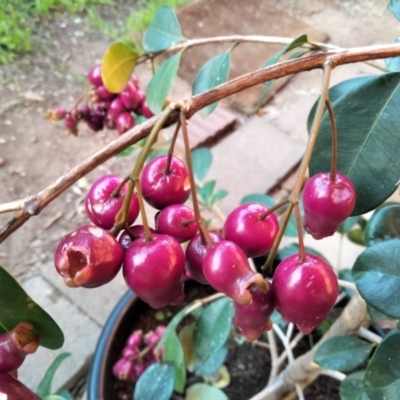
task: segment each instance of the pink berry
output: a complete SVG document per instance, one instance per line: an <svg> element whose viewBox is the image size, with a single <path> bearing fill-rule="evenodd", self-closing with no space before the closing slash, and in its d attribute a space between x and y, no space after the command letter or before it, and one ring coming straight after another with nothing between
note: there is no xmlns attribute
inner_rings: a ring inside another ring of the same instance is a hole
<svg viewBox="0 0 400 400"><path fill-rule="evenodd" d="M102 85L103 86L99 86L91 92L92 96L92 99L94 103L101 102L110 102L116 98L117 94L109 92L106 88L106 87Z"/></svg>
<svg viewBox="0 0 400 400"><path fill-rule="evenodd" d="M206 279L213 288L226 294L239 304L244 305L249 304L252 299L251 288L256 287L263 293L267 292L268 287L266 282L262 275L254 272L250 267L248 260L246 256L239 246L232 242L225 240L216 243L206 252L203 263L203 269Z"/></svg>
<svg viewBox="0 0 400 400"><path fill-rule="evenodd" d="M140 346L142 342L143 334L142 330L136 330L129 336L127 340L126 345L133 348L137 347L141 347Z"/></svg>
<svg viewBox="0 0 400 400"><path fill-rule="evenodd" d="M135 120L133 116L128 112L123 112L116 117L115 121L117 130L120 135L124 133L135 126Z"/></svg>
<svg viewBox="0 0 400 400"><path fill-rule="evenodd" d="M297 253L280 262L273 276L272 287L276 309L282 316L285 321L294 323L301 332L307 334L313 331L315 327L325 319L334 305L338 295L338 285L337 278L333 270L326 262L314 255L306 254L303 261Z"/></svg>
<svg viewBox="0 0 400 400"><path fill-rule="evenodd" d="M104 115L101 111L92 109L94 110L91 110L89 119L85 120L90 129L94 131L95 132L101 131L104 127Z"/></svg>
<svg viewBox="0 0 400 400"><path fill-rule="evenodd" d="M304 228L316 239L321 239L333 235L341 223L350 216L355 206L356 200L356 191L350 179L343 174L337 173L334 181L330 180L330 173L318 173L310 178L307 182L303 190L304 222Z"/></svg>
<svg viewBox="0 0 400 400"><path fill-rule="evenodd" d="M151 242L141 237L135 240L125 252L123 267L123 274L128 287L152 307L158 309L169 304L176 304L183 300L184 295L183 290L185 267L184 253L179 243L171 236L158 234L154 234Z"/></svg>
<svg viewBox="0 0 400 400"><path fill-rule="evenodd" d="M187 271L189 272L191 278L202 284L209 284L204 274L203 269L203 263L204 257L207 251L216 243L222 240L220 236L214 233L210 232L209 234L213 241L213 243L207 243L203 244L201 240L201 235L197 234L190 240L186 248L185 254Z"/></svg>
<svg viewBox="0 0 400 400"><path fill-rule="evenodd" d="M141 111L142 115L146 117L146 118L150 118L155 115L153 113L148 106L147 102L148 101L144 99L141 104Z"/></svg>
<svg viewBox="0 0 400 400"><path fill-rule="evenodd" d="M171 158L170 168L168 174L166 171L168 156L158 156L149 162L144 168L140 177L140 181L144 199L152 206L160 210L172 204L183 204L189 198L190 192L190 185L189 174L186 165L179 159L175 157Z"/></svg>
<svg viewBox="0 0 400 400"><path fill-rule="evenodd" d="M128 359L126 358L121 358L114 364L113 368L113 372L114 376L121 380L127 380L131 379L132 375L134 372L134 363Z"/></svg>
<svg viewBox="0 0 400 400"><path fill-rule="evenodd" d="M108 110L107 116L114 120L121 114L126 111L126 109L120 97L117 97L112 101Z"/></svg>
<svg viewBox="0 0 400 400"><path fill-rule="evenodd" d="M75 135L77 134L78 130L77 131L78 122L76 119L69 115L67 115L64 120L64 124L67 132L68 133Z"/></svg>
<svg viewBox="0 0 400 400"><path fill-rule="evenodd" d="M89 288L97 287L109 282L114 278L120 269L123 257L123 251L121 246L110 232L96 226L86 225L71 233L62 238L55 252L54 260L57 271L63 278L67 286L73 287L77 287L81 286Z"/></svg>
<svg viewBox="0 0 400 400"><path fill-rule="evenodd" d="M86 121L87 121L90 119L91 113L91 108L87 105L83 105L78 108L78 111L81 118L82 119Z"/></svg>
<svg viewBox="0 0 400 400"><path fill-rule="evenodd" d="M122 177L112 174L103 176L93 183L85 199L85 206L87 215L94 224L105 229L110 229L113 227L115 219L122 206L128 188L128 184L126 184L122 187L117 196L114 196L113 194L122 181ZM133 192L128 212L127 222L131 224L135 221L139 214L139 203L136 194Z"/></svg>
<svg viewBox="0 0 400 400"><path fill-rule="evenodd" d="M240 206L233 210L228 216L224 224L223 231L223 235L226 240L232 241L241 247L241 248L249 258L260 256L266 253L271 249L279 229L279 223L275 214L269 214L266 218L262 218L263 214L268 211L268 207L257 203L248 203Z"/></svg>
<svg viewBox="0 0 400 400"><path fill-rule="evenodd" d="M139 352L138 347L128 346L126 346L123 350L122 354L123 358L131 360L129 359L131 359L139 354Z"/></svg>
<svg viewBox="0 0 400 400"><path fill-rule="evenodd" d="M103 85L102 76L101 69L102 71L101 65L96 65L92 67L87 76L88 79L90 83L94 86L101 86Z"/></svg>
<svg viewBox="0 0 400 400"><path fill-rule="evenodd" d="M119 97L127 110L136 111L136 109L140 106L141 100L142 99L140 93L138 93L138 90L134 82L130 81L127 85L121 92L119 95Z"/></svg>
<svg viewBox="0 0 400 400"><path fill-rule="evenodd" d="M13 377L8 374L4 373L0 373L0 398L3 398L7 400L41 400L39 396L38 396L19 381Z"/></svg>

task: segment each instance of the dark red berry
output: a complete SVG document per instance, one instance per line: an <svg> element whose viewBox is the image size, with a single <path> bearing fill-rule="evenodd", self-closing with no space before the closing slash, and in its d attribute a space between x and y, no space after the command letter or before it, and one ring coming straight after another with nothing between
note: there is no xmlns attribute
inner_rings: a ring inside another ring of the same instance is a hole
<svg viewBox="0 0 400 400"><path fill-rule="evenodd" d="M86 213L93 223L105 229L110 229L113 227L116 216L120 210L124 201L125 196L128 189L128 182L123 186L117 195L113 194L123 180L120 176L109 174L101 177L93 183L86 197L85 202ZM135 221L139 214L139 203L136 194L132 193L127 219L128 224L131 224Z"/></svg>
<svg viewBox="0 0 400 400"><path fill-rule="evenodd" d="M104 115L101 111L95 110L91 110L90 117L86 122L90 129L96 132L101 131L104 127Z"/></svg>
<svg viewBox="0 0 400 400"><path fill-rule="evenodd" d="M68 133L75 135L77 135L78 129L77 130L78 122L76 119L69 115L67 115L64 120L64 124L67 132Z"/></svg>
<svg viewBox="0 0 400 400"><path fill-rule="evenodd" d="M252 295L250 289L257 287L262 293L268 290L267 284L262 275L254 272L251 268L246 256L239 246L232 242L225 240L216 243L206 252L203 263L203 269L206 279L213 288L224 293L238 303L242 305L249 304L252 299Z"/></svg>
<svg viewBox="0 0 400 400"><path fill-rule="evenodd" d="M112 101L110 106L108 110L107 116L114 120L121 114L126 111L126 109L120 97L117 97Z"/></svg>
<svg viewBox="0 0 400 400"><path fill-rule="evenodd" d="M121 267L123 256L123 251L121 246L110 232L96 226L86 225L71 233L62 238L55 252L54 260L57 271L63 278L67 286L73 287L77 287L81 286L89 288L97 287L109 282L115 277Z"/></svg>
<svg viewBox="0 0 400 400"><path fill-rule="evenodd" d="M93 104L93 110L100 112L104 115L106 114L111 105L111 101L101 101Z"/></svg>
<svg viewBox="0 0 400 400"><path fill-rule="evenodd" d="M128 112L123 112L116 117L115 121L117 130L119 134L123 134L124 133L130 129L135 126L135 120L133 116Z"/></svg>
<svg viewBox="0 0 400 400"><path fill-rule="evenodd" d="M40 340L39 336L32 333L34 328L32 324L27 322L21 322L9 332L0 334L0 373L8 373L19 368L22 364L27 354L31 354L35 352L40 344Z"/></svg>
<svg viewBox="0 0 400 400"><path fill-rule="evenodd" d="M338 285L337 278L333 270L326 262L314 255L306 254L303 261L297 253L280 262L273 276L272 287L276 309L282 316L285 321L294 323L300 331L306 334L312 332L314 328L326 318L336 301L338 294Z"/></svg>
<svg viewBox="0 0 400 400"><path fill-rule="evenodd" d="M129 110L134 111L140 106L142 98L136 86L131 80L127 85L121 92L119 95L119 97L121 100L126 109Z"/></svg>
<svg viewBox="0 0 400 400"><path fill-rule="evenodd" d="M175 157L171 158L170 168L168 174L166 170L168 156L158 156L149 162L144 168L141 174L140 181L144 199L153 207L160 210L172 204L183 204L189 198L190 192L190 185L189 174L186 165L179 159Z"/></svg>
<svg viewBox="0 0 400 400"><path fill-rule="evenodd" d="M156 229L159 233L171 235L181 243L192 239L199 229L195 219L194 211L185 205L177 204L173 204L160 211L156 221Z"/></svg>
<svg viewBox="0 0 400 400"><path fill-rule="evenodd" d="M304 228L316 239L321 239L333 235L341 223L350 216L355 206L356 200L356 191L350 179L343 174L337 173L334 181L330 180L330 173L318 173L310 178L307 182L303 191L304 221Z"/></svg>
<svg viewBox="0 0 400 400"><path fill-rule="evenodd" d="M139 237L145 237L144 225L134 225L129 228L130 232L129 234L126 230L121 233L118 239L119 242L125 251L131 244L131 242ZM149 228L151 233L156 233L155 229Z"/></svg>
<svg viewBox="0 0 400 400"><path fill-rule="evenodd" d="M4 373L0 373L0 398L7 400L41 400L39 396L38 396L19 381L8 374Z"/></svg>
<svg viewBox="0 0 400 400"><path fill-rule="evenodd" d="M78 111L80 115L83 120L87 121L90 119L91 113L91 108L87 105L83 105L79 107L78 106Z"/></svg>
<svg viewBox="0 0 400 400"><path fill-rule="evenodd" d="M101 86L103 85L102 76L101 69L102 71L101 65L96 65L92 67L87 76L88 79L90 83L94 86Z"/></svg>
<svg viewBox="0 0 400 400"><path fill-rule="evenodd" d="M99 102L110 102L116 98L117 94L109 92L106 88L106 87L102 85L103 86L99 86L91 92L92 97L92 101L96 103Z"/></svg>
<svg viewBox="0 0 400 400"><path fill-rule="evenodd" d="M225 239L232 241L239 245L248 257L255 257L260 256L270 251L279 230L279 223L277 218L274 213L269 214L266 218L262 218L263 214L268 211L268 207L257 203L247 203L238 207L229 214L224 224L223 231L223 235Z"/></svg>
<svg viewBox="0 0 400 400"><path fill-rule="evenodd" d="M179 243L172 236L158 234L154 234L151 242L142 237L135 240L125 252L123 267L123 274L128 287L152 307L158 309L170 304L176 304L183 300L184 295L183 290L185 267L184 253Z"/></svg>
<svg viewBox="0 0 400 400"><path fill-rule="evenodd" d="M263 293L256 289L251 289L252 299L251 303L247 305L241 305L234 302L235 314L233 320L233 325L238 328L246 339L252 341L258 339L264 331L272 329L272 323L270 317L274 309L274 300L272 291L270 289L270 284L266 280L268 288L268 293Z"/></svg>

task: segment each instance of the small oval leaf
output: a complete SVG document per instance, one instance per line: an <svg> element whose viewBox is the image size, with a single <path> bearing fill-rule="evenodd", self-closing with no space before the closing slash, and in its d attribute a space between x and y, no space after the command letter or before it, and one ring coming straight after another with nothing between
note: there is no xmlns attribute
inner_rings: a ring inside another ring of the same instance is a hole
<svg viewBox="0 0 400 400"><path fill-rule="evenodd" d="M181 53L177 53L171 57L160 66L150 81L146 91L146 97L147 103L153 113L156 114L160 113L163 110L166 100L178 71L180 61Z"/></svg>
<svg viewBox="0 0 400 400"><path fill-rule="evenodd" d="M226 358L228 351L227 347L224 346L214 352L208 359L203 362L199 361L195 362L194 371L197 376L202 376L202 377L206 376L211 375L217 372L218 370L223 364Z"/></svg>
<svg viewBox="0 0 400 400"><path fill-rule="evenodd" d="M169 400L174 390L174 377L175 371L173 366L171 365L160 363L155 363L148 367L140 377L136 384L133 396L133 400Z"/></svg>
<svg viewBox="0 0 400 400"><path fill-rule="evenodd" d="M367 223L364 233L364 241L367 246L371 246L379 242L396 238L400 238L400 205L390 205L376 210Z"/></svg>
<svg viewBox="0 0 400 400"><path fill-rule="evenodd" d="M364 232L362 229L358 228L350 230L347 234L347 238L352 242L359 245L364 246L366 245L364 241Z"/></svg>
<svg viewBox="0 0 400 400"><path fill-rule="evenodd" d="M204 383L196 383L191 386L187 389L186 394L185 400L229 400L225 393L221 390L217 388Z"/></svg>
<svg viewBox="0 0 400 400"><path fill-rule="evenodd" d="M203 147L204 148L198 148L192 151L191 156L192 156L192 160L194 175L197 180L202 181L206 176L211 166L212 162L212 155L211 151L207 148Z"/></svg>
<svg viewBox="0 0 400 400"><path fill-rule="evenodd" d="M367 358L372 348L372 344L358 338L346 336L335 336L323 342L317 349L314 357L314 361L323 368L333 370L343 371L343 372L352 370L362 364Z"/></svg>
<svg viewBox="0 0 400 400"><path fill-rule="evenodd" d="M33 332L41 337L41 346L54 350L60 348L64 342L64 335L60 328L50 315L42 309L39 305L34 302L18 283L5 269L0 266L0 333L6 332L14 328L19 322L29 322L33 324L34 328Z"/></svg>
<svg viewBox="0 0 400 400"><path fill-rule="evenodd" d="M390 1L387 8L388 8L388 10L392 12L396 18L400 21L400 0L390 0Z"/></svg>
<svg viewBox="0 0 400 400"><path fill-rule="evenodd" d="M367 367L364 379L364 387L367 394L371 399L383 399L392 400L400 398L400 358L398 355L400 351L400 330L394 330L389 333L379 344L374 353Z"/></svg>
<svg viewBox="0 0 400 400"><path fill-rule="evenodd" d="M365 371L359 371L349 375L342 381L341 381L339 390L340 392L340 396L341 400L370 400L364 390L363 378L365 374Z"/></svg>
<svg viewBox="0 0 400 400"><path fill-rule="evenodd" d="M135 50L123 43L113 43L103 56L102 65L102 77L103 83L107 90L113 93L118 93L122 91L128 82L135 67L138 55Z"/></svg>
<svg viewBox="0 0 400 400"><path fill-rule="evenodd" d="M180 42L184 39L182 35L179 23L173 10L167 6L161 6L156 12L148 28L144 33L142 43L143 49L148 53L154 53L162 51L175 44Z"/></svg>
<svg viewBox="0 0 400 400"><path fill-rule="evenodd" d="M213 57L206 62L197 73L195 80L193 84L192 94L195 95L199 94L226 82L229 74L231 56L230 55L230 50ZM204 117L208 115L216 109L217 101L201 110L200 114Z"/></svg>
<svg viewBox="0 0 400 400"><path fill-rule="evenodd" d="M383 241L365 249L358 257L353 267L352 274L355 283L360 294L366 302L383 313L396 318L400 318L400 270L398 267L398 262L400 258L400 239L393 239L388 241Z"/></svg>

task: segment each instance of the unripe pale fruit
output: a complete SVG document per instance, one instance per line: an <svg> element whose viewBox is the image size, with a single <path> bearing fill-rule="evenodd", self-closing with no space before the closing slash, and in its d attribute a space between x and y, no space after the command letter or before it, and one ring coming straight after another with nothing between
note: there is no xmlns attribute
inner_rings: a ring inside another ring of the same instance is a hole
<svg viewBox="0 0 400 400"><path fill-rule="evenodd" d="M58 272L64 279L66 285L72 287L77 287L82 286L88 288L92 288L100 286L112 280L117 274L121 266L123 257L123 251L121 246L111 233L97 226L86 225L67 235L61 240L56 250L54 258L55 266Z"/></svg>
<svg viewBox="0 0 400 400"><path fill-rule="evenodd" d="M268 207L257 203L248 203L240 206L233 210L228 216L224 224L223 231L223 235L225 239L235 242L244 251L248 258L260 256L270 251L279 230L279 223L277 217L272 213L265 218L261 218L262 214L268 211Z"/></svg>
<svg viewBox="0 0 400 400"><path fill-rule="evenodd" d="M324 261L315 255L307 254L302 261L297 253L280 262L274 274L272 282L272 288L275 301L275 306L277 310L282 316L285 321L294 323L302 333L307 334L313 331L315 327L323 321L328 315L336 301L339 291L337 278L332 268Z"/></svg>
<svg viewBox="0 0 400 400"><path fill-rule="evenodd" d="M144 301L154 308L158 309L170 304L176 304L182 301L184 296L183 288L185 269L185 262L183 250L178 242L172 237L168 235L154 234L151 241L147 241L145 238L141 237L135 240L125 252L123 267L123 274L128 287Z"/></svg>
<svg viewBox="0 0 400 400"><path fill-rule="evenodd" d="M8 374L0 372L0 399L11 400L41 400L39 396L38 396L19 381Z"/></svg>
<svg viewBox="0 0 400 400"><path fill-rule="evenodd" d="M200 234L196 234L189 242L186 248L185 254L186 262L186 268L189 273L191 278L202 284L209 284L209 283L204 275L203 269L203 265L204 257L206 253L213 245L213 244L223 240L220 236L214 233L210 232L209 234L213 241L213 243L202 244L201 238Z"/></svg>
<svg viewBox="0 0 400 400"><path fill-rule="evenodd" d="M352 183L348 177L338 172L334 181L330 180L330 173L318 173L310 178L307 182L303 191L304 221L304 229L316 239L321 239L333 235L343 221L349 217L354 209L356 201L356 191Z"/></svg>
<svg viewBox="0 0 400 400"><path fill-rule="evenodd" d="M125 184L121 189L118 196L114 197L113 194L122 181L122 177L110 174L101 177L93 183L86 197L85 202L86 213L91 221L95 224L105 229L111 229L114 224L115 218L122 206L128 188L128 184ZM132 224L135 221L139 214L139 203L136 194L132 193L131 201L129 207L127 220L128 224Z"/></svg>
<svg viewBox="0 0 400 400"><path fill-rule="evenodd" d="M172 204L183 204L189 198L190 192L190 183L188 170L185 164L179 159L175 157L171 158L170 168L168 174L166 171L168 156L158 156L149 162L144 168L140 176L140 180L143 196L147 203L155 208L160 210Z"/></svg>
<svg viewBox="0 0 400 400"><path fill-rule="evenodd" d="M0 373L8 373L19 368L22 364L27 354L31 354L35 352L40 344L40 340L39 336L32 333L34 328L32 324L27 322L21 322L9 332L0 334Z"/></svg>
<svg viewBox="0 0 400 400"><path fill-rule="evenodd" d="M252 341L258 339L264 331L272 329L272 323L270 317L274 309L274 300L272 291L270 289L270 285L267 280L268 292L264 294L257 289L251 289L252 299L251 304L245 305L241 305L234 302L235 314L233 320L233 325L238 328L246 339Z"/></svg>
<svg viewBox="0 0 400 400"><path fill-rule="evenodd" d="M206 253L203 262L203 271L206 278L210 285L215 289L224 293L238 303L242 305L249 304L253 298L250 289L257 287L263 294L268 291L267 283L261 274L254 272L251 268L246 256L239 246L232 242L224 240L214 244Z"/></svg>

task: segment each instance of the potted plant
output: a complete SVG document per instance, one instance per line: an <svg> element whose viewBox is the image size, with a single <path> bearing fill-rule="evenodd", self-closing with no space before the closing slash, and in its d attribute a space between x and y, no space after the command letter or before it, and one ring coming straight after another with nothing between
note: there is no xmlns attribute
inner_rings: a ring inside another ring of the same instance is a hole
<svg viewBox="0 0 400 400"><path fill-rule="evenodd" d="M189 399L228 397L213 384L196 382L187 387L187 368L199 376L208 376L217 370L223 381L227 341L234 325L245 338L253 342L266 334L271 356L271 370L268 384L251 399L279 399L294 390L299 399L304 398L303 388L320 375L328 375L340 381L341 399L369 398L373 399L398 398L400 333L395 324L383 339L366 329L372 319L399 319L399 273L396 267L400 248L399 232L395 223L400 205L381 206L398 187L398 95L400 46L396 44L347 49L313 42L304 35L289 40L282 50L261 69L228 81L230 53L236 49L235 45L206 62L195 79L192 99L169 103L167 96L179 66L181 51L205 41L184 39L173 10L161 6L143 37L143 53L124 43L114 43L105 54L101 67L96 66L89 74L93 107L53 110L48 115L54 119L64 119L68 130L76 135L78 122L84 121L95 131L107 126L117 128L121 136L61 177L52 185L19 205L20 212L0 231L0 241L4 240L78 179L111 157L139 142L140 151L133 170L124 178L109 174L95 182L86 197L86 211L93 224L83 226L62 239L55 252L55 266L68 286L96 287L112 280L122 265L127 285L146 303L163 313L164 307L182 303L186 267L198 282L207 283L217 292L187 305L164 324L164 328L144 339L138 334L136 349L124 355L124 375L129 376L132 361L152 361L137 375L133 399L168 399L172 396ZM196 112L211 113L219 100L253 85L264 83L267 94L274 79L314 68L323 69L320 97L309 114L309 140L291 195L274 205L257 202L244 203L229 214L218 237L207 226L198 199L198 191L205 203L211 204L224 196L224 192L214 192L214 183L196 184L187 120ZM2 343L13 344L1 347L0 377L13 383L1 391L17 398L16 389L22 385L10 375L39 343L50 348L60 348L63 338L58 326L22 292L15 280L1 269L0 291ZM367 245L346 277L346 270L339 278L325 259L304 246L303 228L316 239L323 239L338 230ZM296 358L292 351L302 336L309 334L329 316L339 294L339 287L350 289L353 295L343 311L309 351ZM330 88L331 70L344 64L386 58L386 71L379 75L353 78ZM173 53L155 72L144 97L132 72L137 63ZM160 129L174 123L178 123L167 153L148 160ZM293 213L297 225L299 246L282 249L279 244ZM174 142L181 128L185 145L185 162L173 156ZM154 231L149 227L143 201L159 210ZM274 43L272 38L225 37L208 41L260 41ZM253 269L247 259L268 253L260 272ZM288 324L285 332L271 316L274 308ZM150 118L133 128L133 112ZM140 210L144 226L131 227ZM398 7L392 0L388 8L400 19ZM117 318L127 318L122 315L110 320L103 341ZM281 56L296 49L288 61L280 61ZM276 268L271 268L279 251L282 260ZM118 307L124 309L131 299L128 294ZM190 196L193 204L192 209L182 205ZM361 216L373 210L373 215L368 222ZM13 204L3 206L2 211L16 210ZM185 252L179 243L190 240ZM277 337L283 349L278 350Z"/></svg>

